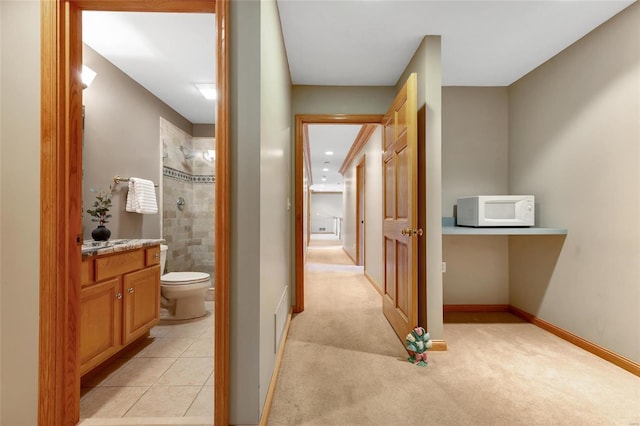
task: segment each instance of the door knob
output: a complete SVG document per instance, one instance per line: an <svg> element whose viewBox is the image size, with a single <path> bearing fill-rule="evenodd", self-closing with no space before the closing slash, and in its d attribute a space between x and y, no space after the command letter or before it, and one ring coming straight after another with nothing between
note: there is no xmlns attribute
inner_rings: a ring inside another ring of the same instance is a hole
<svg viewBox="0 0 640 426"><path fill-rule="evenodd" d="M420 228L415 229L409 228L405 228L401 229L401 235L406 236L422 236L423 234L423 230Z"/></svg>

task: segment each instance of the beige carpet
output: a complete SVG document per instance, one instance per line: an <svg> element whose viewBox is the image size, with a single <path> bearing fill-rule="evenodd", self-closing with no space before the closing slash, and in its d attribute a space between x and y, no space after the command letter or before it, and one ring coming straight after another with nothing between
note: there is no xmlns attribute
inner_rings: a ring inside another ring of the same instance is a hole
<svg viewBox="0 0 640 426"><path fill-rule="evenodd" d="M268 424L273 426L285 425L640 425L640 378L625 371L509 314L457 314L446 318L445 337L449 347L448 352L431 352L429 365L423 369L407 362L404 347L382 315L380 296L357 268L345 269L344 264L346 256L340 247L328 247L310 248L309 258L317 260L315 251L323 249L322 258L326 263L320 267L318 263L307 272L305 286L305 311L293 318L279 375Z"/></svg>
<svg viewBox="0 0 640 426"><path fill-rule="evenodd" d="M316 239L312 238L310 241L310 250L308 251L306 261L308 265L312 266L322 265L322 269L336 270L330 267L333 265L344 265L355 266L353 262L344 251L341 247L336 245L340 242L336 239Z"/></svg>

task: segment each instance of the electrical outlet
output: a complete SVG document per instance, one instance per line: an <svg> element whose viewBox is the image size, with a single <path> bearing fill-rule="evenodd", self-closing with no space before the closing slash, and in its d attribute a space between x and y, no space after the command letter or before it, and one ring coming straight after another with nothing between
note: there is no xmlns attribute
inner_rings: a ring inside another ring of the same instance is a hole
<svg viewBox="0 0 640 426"><path fill-rule="evenodd" d="M442 273L446 273L446 266L447 268L446 262L442 262Z"/></svg>

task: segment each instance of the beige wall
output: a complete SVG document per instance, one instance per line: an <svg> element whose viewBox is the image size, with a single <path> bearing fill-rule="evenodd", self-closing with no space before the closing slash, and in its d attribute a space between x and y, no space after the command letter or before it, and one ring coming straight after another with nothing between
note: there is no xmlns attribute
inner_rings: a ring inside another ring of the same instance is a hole
<svg viewBox="0 0 640 426"><path fill-rule="evenodd" d="M509 245L507 236L483 236L443 235L443 260L446 264L446 271L443 275L443 301L444 305L457 304L509 304Z"/></svg>
<svg viewBox="0 0 640 426"><path fill-rule="evenodd" d="M162 180L160 129L160 118L163 117L189 134L193 132L192 124L85 44L83 50L83 62L97 73L93 83L83 91L83 103L85 107L85 124L83 157L84 183L83 198L85 211L92 206L95 196L91 189L107 188L112 183L115 175L149 179L159 185ZM125 211L127 182L117 186L113 196L112 218L106 226L112 231L111 238L159 238L161 234L161 214L143 215ZM83 216L84 239L91 239L91 231L97 226L86 212ZM161 192L156 191L159 201Z"/></svg>
<svg viewBox="0 0 640 426"><path fill-rule="evenodd" d="M556 325L640 363L640 208L640 4L636 3L511 86L509 90L509 188L511 192L536 194L537 221L540 226L568 227L566 241L544 237L524 239L512 237L510 241L510 299L512 304Z"/></svg>
<svg viewBox="0 0 640 426"><path fill-rule="evenodd" d="M343 176L343 183L344 191L342 195L344 208L342 228L342 245L344 250L351 258L354 262L358 262L357 253L357 239L356 235L357 219L356 215L357 213L357 177L355 164L352 164L345 172Z"/></svg>
<svg viewBox="0 0 640 426"><path fill-rule="evenodd" d="M310 231L310 226L308 218L310 213L310 207L309 209L311 191L310 193L309 177L308 175L310 171L306 166L306 161L303 161L303 181L302 190L303 194L302 198L303 207L302 205L303 223L302 230L303 238L302 236L303 252L303 264L306 263L306 258L308 251L308 247ZM295 265L292 265L291 272L292 282L296 282L295 273ZM294 248L295 230L292 230L292 241L290 242ZM295 289L292 289L291 298L292 302L294 299ZM292 211L295 210L292 201ZM292 191L292 197L296 196ZM292 220L292 226L296 221Z"/></svg>
<svg viewBox="0 0 640 426"><path fill-rule="evenodd" d="M452 217L457 198L464 196L486 194L508 194L508 87L442 87L442 217Z"/></svg>
<svg viewBox="0 0 640 426"><path fill-rule="evenodd" d="M418 76L418 98L419 124L422 128L418 130L419 142L423 144L424 162L426 169L426 181L419 184L426 192L426 216L419 219L424 224L426 251L426 271L427 327L433 339L443 339L442 305L443 301L441 264L442 260L442 225L441 214L442 210L441 155L442 138L441 51L441 38L437 36L427 36L423 40L397 83L396 90L400 89L411 73L416 72ZM424 135L423 141L419 135Z"/></svg>
<svg viewBox="0 0 640 426"><path fill-rule="evenodd" d="M291 137L290 80L275 0L266 0L259 2L230 2L230 74L233 78L230 86L231 188L231 207L232 227L231 231L230 324L231 329L230 344L230 423L235 424L258 424L276 363L274 314L284 292L290 285L290 222L293 216L287 209L287 202L291 195Z"/></svg>
<svg viewBox="0 0 640 426"><path fill-rule="evenodd" d="M345 202L345 211L343 225L343 243L345 250L356 260L356 233L355 226L357 226L356 215L356 166L364 157L365 163L365 267L365 271L378 287L382 288L384 284L383 267L384 263L383 248L383 212L382 189L382 131L379 125L344 174L345 197L348 201L348 208Z"/></svg>
<svg viewBox="0 0 640 426"><path fill-rule="evenodd" d="M335 233L336 229L336 217L343 217L343 193L334 193L312 192L310 198L311 232L330 233Z"/></svg>
<svg viewBox="0 0 640 426"><path fill-rule="evenodd" d="M1 214L0 221L1 248L0 257L0 290L2 294L0 309L1 340L0 367L0 425L31 426L37 424L39 281L38 267L39 263L40 174L40 3L32 1L0 1L0 77L0 195Z"/></svg>
<svg viewBox="0 0 640 426"><path fill-rule="evenodd" d="M235 77L230 86L230 161L231 197L230 214L232 218L230 258L230 360L230 418L231 424L257 424L260 415L259 394L261 346L256 351L256 345L261 345L260 309L260 155L261 120L260 85L260 36L261 30L260 3L253 1L230 2L230 75ZM252 350L247 350L247 341L252 342Z"/></svg>
<svg viewBox="0 0 640 426"><path fill-rule="evenodd" d="M292 102L293 114L384 114L395 97L395 88L391 86L360 86L356 87L348 86L314 86L294 85L292 89Z"/></svg>
<svg viewBox="0 0 640 426"><path fill-rule="evenodd" d="M381 157L382 147L382 129L380 126L372 135L363 149L363 154L365 158L365 180L366 184L365 199L365 271L378 287L382 288L384 284L383 267L384 263L383 248L383 207L382 190L383 186L382 181L382 161Z"/></svg>
<svg viewBox="0 0 640 426"><path fill-rule="evenodd" d="M292 176L291 160L291 82L276 0L262 0L260 4L260 176L260 326L260 412L262 412L275 364L276 350L280 342L275 343L276 334L273 318L285 290L291 286L290 271L292 267L290 241L290 224L294 218L289 206L292 201L290 184ZM242 342L242 348L246 348L246 342Z"/></svg>
<svg viewBox="0 0 640 426"><path fill-rule="evenodd" d="M206 138L211 137L215 137L215 124L199 124L193 123L193 130L192 137L204 137Z"/></svg>
<svg viewBox="0 0 640 426"><path fill-rule="evenodd" d="M508 89L504 87L442 87L442 217L452 217L457 198L468 195L487 194L508 194ZM443 304L507 304L509 296L508 271L508 236L480 236L444 235L443 240L443 259L447 264L447 271L443 276Z"/></svg>

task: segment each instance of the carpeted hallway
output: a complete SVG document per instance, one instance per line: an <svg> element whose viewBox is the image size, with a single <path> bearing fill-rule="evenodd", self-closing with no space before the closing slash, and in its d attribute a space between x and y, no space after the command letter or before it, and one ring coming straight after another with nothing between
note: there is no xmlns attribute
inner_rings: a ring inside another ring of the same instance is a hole
<svg viewBox="0 0 640 426"><path fill-rule="evenodd" d="M446 317L444 331L449 350L445 352L430 352L429 364L425 369L408 363L402 342L398 339L382 314L380 296L362 274L362 269L353 265L340 246L320 242L309 249L305 288L305 311L292 320L269 418L268 425L617 425L640 425L640 378L509 314L456 314Z"/></svg>

